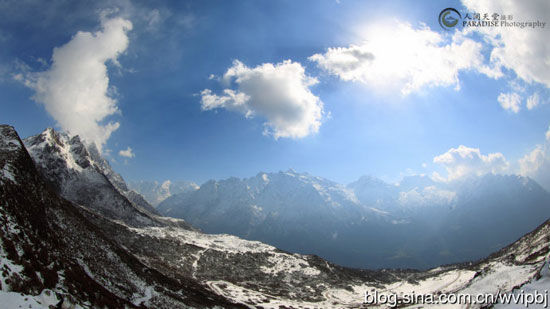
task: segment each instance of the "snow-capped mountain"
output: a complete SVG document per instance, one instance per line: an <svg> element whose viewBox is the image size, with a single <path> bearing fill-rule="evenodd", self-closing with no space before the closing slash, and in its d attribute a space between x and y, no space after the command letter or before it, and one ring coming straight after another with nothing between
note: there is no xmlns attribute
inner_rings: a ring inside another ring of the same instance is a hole
<svg viewBox="0 0 550 309"><path fill-rule="evenodd" d="M141 194L153 207L157 207L162 201L171 196L176 194L185 193L197 190L199 186L193 182L185 181L173 181L167 180L161 183L154 181L146 181L143 180L139 181L131 181L127 184L131 189Z"/></svg>
<svg viewBox="0 0 550 309"><path fill-rule="evenodd" d="M121 220L126 223L136 226L155 225L161 225L165 224L156 211L141 195L134 191L129 189L121 176L112 170L109 164L100 154L94 144L86 144L77 136L70 136L61 132L57 132L51 127L39 134L25 139L24 144L40 172L52 187L63 197L73 202L93 209L112 219Z"/></svg>
<svg viewBox="0 0 550 309"><path fill-rule="evenodd" d="M377 178L365 176L345 187L329 180L291 171L275 173L262 173L247 179L231 178L219 181L208 181L196 191L173 195L158 206L158 211L164 215L181 218L208 233L227 233L248 239L262 241L290 251L315 254L340 264L353 267L407 267L426 268L480 258L514 240L540 224L550 216L550 194L531 179L519 176L487 175L449 183L436 182L425 176L408 176L397 184L388 184Z"/></svg>
<svg viewBox="0 0 550 309"><path fill-rule="evenodd" d="M546 222L530 233L487 258L476 262L444 266L422 272L411 270L356 270L334 265L317 257L288 253L259 242L248 241L227 235L210 235L176 226L132 226L120 220L114 220L95 207L78 205L63 198L58 193L61 183L52 183L51 179L63 182L62 178L45 179L31 158L14 129L8 126L0 126L0 269L0 301L9 307L42 308L50 306L65 308L245 308L257 307L268 308L290 307L299 308L356 308L364 305L365 293L419 293L435 296L449 292L473 295L480 293L505 293L523 285L549 288L539 278L546 275L541 270L549 253L550 221ZM457 308L486 308L487 303L456 305ZM387 304L368 304L368 308L386 308ZM96 185L83 178L88 186Z"/></svg>
<svg viewBox="0 0 550 309"><path fill-rule="evenodd" d="M346 231L365 220L381 216L373 211L366 211L361 208L353 192L343 186L319 177L289 170L285 172L273 173L259 173L254 177L245 179L231 178L219 181L208 181L195 191L171 196L156 208L161 214L178 218L183 218L192 225L200 228L209 233L228 233L249 239L263 241L289 251L320 254L325 253L329 254L334 247L330 244L338 245L342 236L340 231Z"/></svg>
<svg viewBox="0 0 550 309"><path fill-rule="evenodd" d="M341 219L349 219L352 214L357 211L357 200L351 191L337 184L319 177L314 177L307 174L299 174L292 170L284 172L274 173L260 173L253 177L246 179L231 178L219 181L210 181L202 185L200 189L174 195L161 204L158 209L166 214L171 213L175 215L181 214L208 211L185 203L183 207L171 208L170 205L180 205L180 201L184 202L188 199L203 204L216 204L217 211L208 215L215 216L222 212L224 216L229 212L233 212L238 208L245 209L250 212L249 220L252 225L259 224L269 217L276 217L282 220L291 220L296 217L312 215L312 211L318 216L341 216Z"/></svg>
<svg viewBox="0 0 550 309"><path fill-rule="evenodd" d="M363 176L356 181L349 184L346 188L350 189L354 193L361 204L370 207L386 211L391 210L395 203L399 189L394 185L389 184L375 177L369 176Z"/></svg>

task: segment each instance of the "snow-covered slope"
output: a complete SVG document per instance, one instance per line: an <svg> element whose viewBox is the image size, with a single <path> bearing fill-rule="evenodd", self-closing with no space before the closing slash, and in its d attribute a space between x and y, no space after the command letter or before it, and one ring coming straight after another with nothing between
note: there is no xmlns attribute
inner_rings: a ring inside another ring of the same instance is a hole
<svg viewBox="0 0 550 309"><path fill-rule="evenodd" d="M128 185L131 189L141 194L151 205L155 207L167 198L173 195L183 193L191 192L197 190L199 186L192 182L184 181L173 181L167 180L161 183L154 181L143 181L139 181L129 182Z"/></svg>
<svg viewBox="0 0 550 309"><path fill-rule="evenodd" d="M364 306L365 293L394 294L399 296L421 294L436 297L443 293L451 293L475 296L480 293L507 293L536 279L549 253L550 231L550 222L546 222L535 231L486 259L476 262L444 266L422 272L407 270L389 270L373 271L348 269L327 262L317 257L286 253L259 242L246 241L229 235L210 235L167 227L132 228L113 225L104 227L122 243L133 243L131 249L147 264L154 265L165 273L176 274L189 274L218 294L248 306L268 308L290 307L299 308L356 308ZM459 304L454 308L484 308L488 303ZM368 304L367 308L388 308L388 303ZM423 304L416 304L410 308L429 307ZM152 246L143 246L146 242Z"/></svg>
<svg viewBox="0 0 550 309"><path fill-rule="evenodd" d="M548 261L542 268L538 276L532 279L526 284L521 287L521 289L517 289L507 294L518 299L522 297L532 297L532 299L539 299L538 303L529 304L529 308L548 308L548 299L544 300L540 302L540 295L546 296L546 291L550 291L550 264ZM518 308L519 306L514 303L501 302L493 307L497 309L505 308L509 309ZM531 295L533 296L526 296Z"/></svg>

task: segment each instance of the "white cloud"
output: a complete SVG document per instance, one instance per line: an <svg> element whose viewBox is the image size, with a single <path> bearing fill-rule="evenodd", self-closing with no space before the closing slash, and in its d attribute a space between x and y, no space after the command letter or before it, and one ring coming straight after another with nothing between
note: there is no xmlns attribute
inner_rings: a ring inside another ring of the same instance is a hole
<svg viewBox="0 0 550 309"><path fill-rule="evenodd" d="M550 1L544 0L521 1L509 0L496 1L490 0L461 0L468 10L483 13L494 13L512 15L514 22L529 22L538 20L547 23L544 29L539 28L499 27L484 27L476 28L469 31L477 31L483 34L493 47L490 54L490 60L493 66L514 70L518 77L528 82L538 82L550 87L550 44L547 43L549 35L548 27L550 12Z"/></svg>
<svg viewBox="0 0 550 309"><path fill-rule="evenodd" d="M539 93L533 93L527 100L527 101L526 105L528 110L531 110L536 107L540 104L540 98L538 94Z"/></svg>
<svg viewBox="0 0 550 309"><path fill-rule="evenodd" d="M135 156L131 147L127 147L127 149L125 150L121 150L119 151L119 155L127 158L134 158Z"/></svg>
<svg viewBox="0 0 550 309"><path fill-rule="evenodd" d="M491 153L487 155L481 154L479 149L466 147L466 146L461 145L457 148L452 148L445 153L434 158L433 162L444 166L448 175L447 180L453 180L461 178L465 176L474 175L478 176L489 173L500 173L508 170L509 166L508 162L502 153Z"/></svg>
<svg viewBox="0 0 550 309"><path fill-rule="evenodd" d="M323 104L320 99L311 92L309 87L319 82L314 78L307 76L301 64L287 60L277 64L267 63L251 68L236 60L233 64L225 73L221 81L227 87L235 85L236 89L226 88L221 95L214 94L210 89L206 89L201 92L201 104L203 110L209 110L223 108L241 113L247 118L258 116L266 119L264 133L272 135L277 139L281 137L302 138L319 130L323 113Z"/></svg>
<svg viewBox="0 0 550 309"><path fill-rule="evenodd" d="M531 177L547 190L550 191L550 125L545 134L545 143L537 145L533 150L518 160L520 170L519 171L521 175Z"/></svg>
<svg viewBox="0 0 550 309"><path fill-rule="evenodd" d="M546 155L543 146L537 145L535 149L534 149L519 160L520 168L520 174L526 176L533 175L542 167L546 160L545 159Z"/></svg>
<svg viewBox="0 0 550 309"><path fill-rule="evenodd" d="M88 142L96 144L100 150L112 133L119 127L119 122L104 123L107 117L118 112L117 103L112 94L115 90L109 84L106 62L109 61L118 66L117 57L125 51L129 43L127 32L132 29L132 22L121 18L108 18L102 13L101 20L101 30L94 33L78 31L67 44L54 48L51 67L46 71L15 75L15 78L20 80L35 91L34 100L44 105L47 111L65 131L79 135Z"/></svg>
<svg viewBox="0 0 550 309"><path fill-rule="evenodd" d="M145 18L147 22L147 28L149 31L153 31L158 29L159 24L162 23L163 19L159 10L157 9L152 9L145 17Z"/></svg>
<svg viewBox="0 0 550 309"><path fill-rule="evenodd" d="M535 180L542 186L547 190L550 191L550 154L548 150L548 143L545 145L538 145L530 152L520 159L518 161L520 168L520 175L527 176Z"/></svg>
<svg viewBox="0 0 550 309"><path fill-rule="evenodd" d="M499 75L483 65L482 44L465 37L458 31L448 43L442 34L431 30L425 25L415 30L410 24L395 21L391 23L375 25L369 28L365 34L365 40L362 44L330 48L323 54L316 54L308 58L321 68L345 81L354 81L363 83L377 89L391 87L396 87L405 95L418 90L426 86L454 86L459 89L459 72L463 70L478 69L484 73L492 76Z"/></svg>
<svg viewBox="0 0 550 309"><path fill-rule="evenodd" d="M518 94L513 92L514 93L500 93L497 99L503 109L508 110L514 113L518 113L520 109L521 105L521 98Z"/></svg>
<svg viewBox="0 0 550 309"><path fill-rule="evenodd" d="M196 24L197 22L197 18L192 14L186 14L184 15L178 19L178 24L183 26L184 28L189 29L193 28Z"/></svg>
<svg viewBox="0 0 550 309"><path fill-rule="evenodd" d="M516 79L508 81L508 85L510 89L514 92L519 93L524 93L526 90L525 83L521 82L523 81L519 79Z"/></svg>
<svg viewBox="0 0 550 309"><path fill-rule="evenodd" d="M446 182L449 180L438 173L439 172L433 171L430 177L433 181L438 182Z"/></svg>
<svg viewBox="0 0 550 309"><path fill-rule="evenodd" d="M246 118L252 117L254 113L252 109L247 106L247 102L250 100L250 96L242 92L235 91L231 89L224 89L222 97L212 93L211 89L206 89L201 92L201 105L204 110L210 110L218 108L225 108L238 111L244 114Z"/></svg>

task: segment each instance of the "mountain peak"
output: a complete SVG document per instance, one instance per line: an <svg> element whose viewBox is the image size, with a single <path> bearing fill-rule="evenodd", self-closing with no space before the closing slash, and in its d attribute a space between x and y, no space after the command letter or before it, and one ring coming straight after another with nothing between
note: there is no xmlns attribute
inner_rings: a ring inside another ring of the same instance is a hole
<svg viewBox="0 0 550 309"><path fill-rule="evenodd" d="M412 175L410 176L406 176L402 178L398 185L401 191L402 190L410 190L416 188L424 188L435 184L435 183L429 176L423 175Z"/></svg>
<svg viewBox="0 0 550 309"><path fill-rule="evenodd" d="M87 144L77 136L71 136L66 133L57 131L52 128L48 128L41 133L24 139L24 145L41 173L58 192L61 196L73 202L93 209L108 217L121 220L132 225L149 225L156 221L150 215L157 214L153 207L139 194L129 189L121 176L112 170L111 166L101 155L95 144Z"/></svg>
<svg viewBox="0 0 550 309"><path fill-rule="evenodd" d="M63 132L58 132L52 128L48 128L39 134L24 139L24 143L31 156L39 165L46 164L48 160L54 160L58 169L65 164L65 168L71 170L81 171L87 168L92 164L91 159L86 147L78 136L70 136Z"/></svg>
<svg viewBox="0 0 550 309"><path fill-rule="evenodd" d="M0 149L4 151L12 151L20 149L23 147L22 143L13 126L7 125L0 125Z"/></svg>
<svg viewBox="0 0 550 309"><path fill-rule="evenodd" d="M376 177L369 175L366 175L362 176L357 180L353 182L348 184L347 187L352 189L365 188L373 189L378 188L391 188L396 187Z"/></svg>
<svg viewBox="0 0 550 309"><path fill-rule="evenodd" d="M364 175L360 177L356 182L367 183L378 184L382 184L386 185L387 183L380 179L374 176L370 175Z"/></svg>
<svg viewBox="0 0 550 309"><path fill-rule="evenodd" d="M288 168L290 169L286 169L288 170L283 173L295 175L299 175L299 173L295 170L292 168Z"/></svg>
<svg viewBox="0 0 550 309"><path fill-rule="evenodd" d="M14 165L17 165L15 161L19 158L22 153L24 149L22 142L19 137L17 133L13 127L8 125L0 125L0 185L7 180L13 183L17 183L16 178L17 167Z"/></svg>

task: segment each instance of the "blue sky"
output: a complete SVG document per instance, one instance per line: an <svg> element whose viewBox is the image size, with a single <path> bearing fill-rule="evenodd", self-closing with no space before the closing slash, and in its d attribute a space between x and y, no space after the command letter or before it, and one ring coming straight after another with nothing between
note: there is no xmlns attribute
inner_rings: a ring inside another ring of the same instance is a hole
<svg viewBox="0 0 550 309"><path fill-rule="evenodd" d="M0 3L0 122L14 125L25 138L50 126L89 137L89 141L100 145L116 170L129 180L190 180L200 183L212 178L249 177L261 171L274 172L290 168L347 184L363 175L372 175L396 182L404 175L425 174L443 181L486 172L528 175L550 188L550 130L550 63L549 28L467 28L441 29L437 18L443 8L453 7L462 12L503 13L517 22L537 20L550 23L550 7L546 0L523 3L510 1L415 1L251 1L97 1L57 1L53 4L36 1L5 1Z"/></svg>

